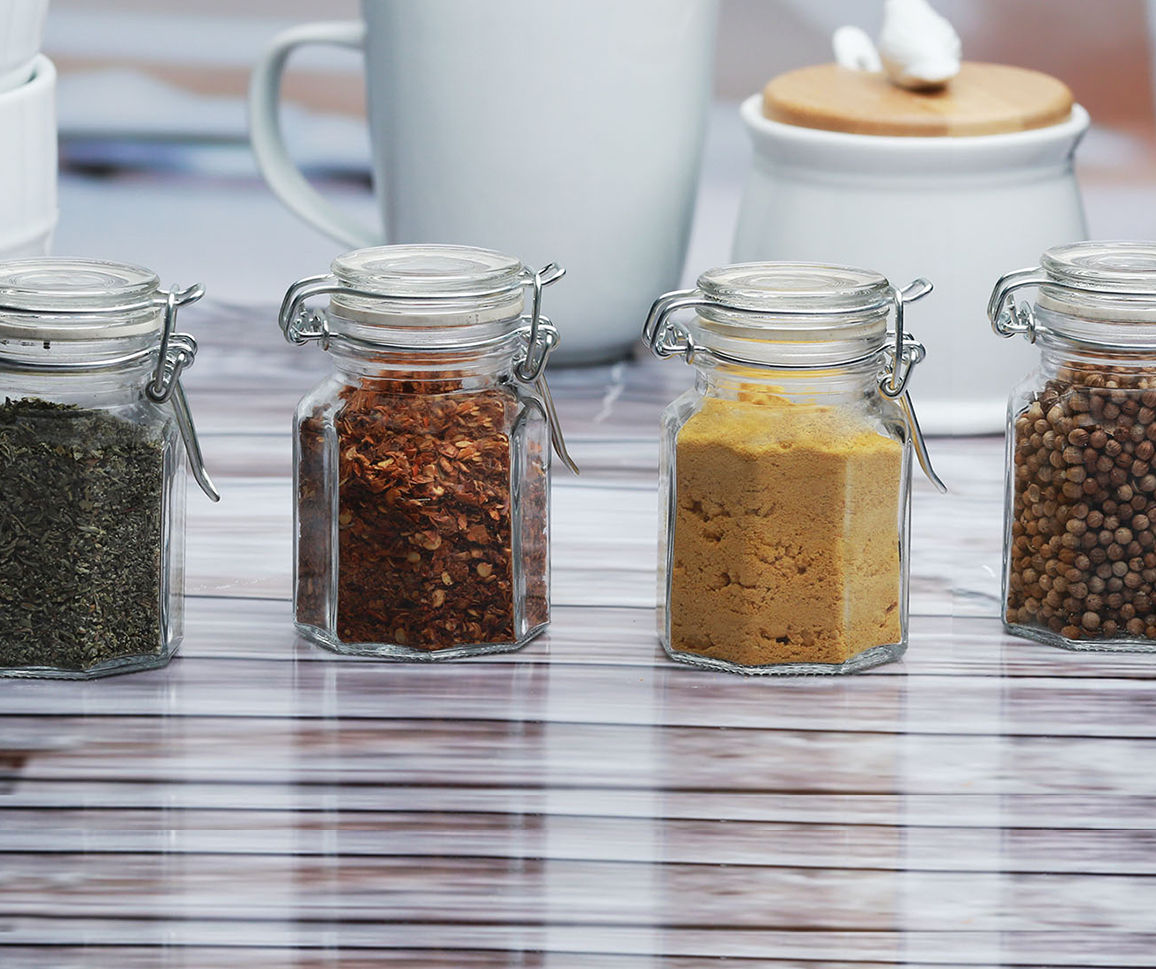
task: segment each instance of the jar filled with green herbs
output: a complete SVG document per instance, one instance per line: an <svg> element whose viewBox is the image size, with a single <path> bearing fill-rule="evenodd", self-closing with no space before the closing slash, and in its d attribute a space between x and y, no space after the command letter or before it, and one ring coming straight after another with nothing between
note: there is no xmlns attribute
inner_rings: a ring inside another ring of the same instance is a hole
<svg viewBox="0 0 1156 969"><path fill-rule="evenodd" d="M182 637L183 613L185 454L200 486L213 501L218 497L203 465L179 375L195 356L195 340L175 330L177 310L202 296L202 287L164 291L155 273L135 266L89 260L47 258L0 263L0 676L87 678L167 664Z"/></svg>

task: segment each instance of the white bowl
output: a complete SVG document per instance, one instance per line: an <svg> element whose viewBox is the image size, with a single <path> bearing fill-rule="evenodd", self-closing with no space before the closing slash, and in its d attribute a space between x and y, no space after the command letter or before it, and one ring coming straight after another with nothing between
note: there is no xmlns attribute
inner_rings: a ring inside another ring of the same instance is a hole
<svg viewBox="0 0 1156 969"><path fill-rule="evenodd" d="M49 0L0 0L0 93L20 86L31 78L36 66L36 59L39 54Z"/></svg>
<svg viewBox="0 0 1156 969"><path fill-rule="evenodd" d="M924 428L932 433L967 434L1002 430L1009 390L1037 364L1038 354L1023 341L1003 341L994 335L986 318L986 305L994 282L1001 274L1037 263L1041 253L1053 245L1087 238L1083 209L1073 169L1073 154L1088 125L1088 113L1077 104L1067 122L1028 131L966 137L889 137L826 131L783 124L763 117L761 94L745 100L740 111L754 146L754 163L746 186L732 254L736 262L789 259L847 264L880 271L899 286L920 275L932 280L936 292L909 310L907 325L927 347L927 358L914 373L911 390Z"/></svg>
<svg viewBox="0 0 1156 969"><path fill-rule="evenodd" d="M0 209L0 258L47 254L57 217L57 140L55 106L56 70L48 57L37 55L32 78L17 88L0 93Z"/></svg>

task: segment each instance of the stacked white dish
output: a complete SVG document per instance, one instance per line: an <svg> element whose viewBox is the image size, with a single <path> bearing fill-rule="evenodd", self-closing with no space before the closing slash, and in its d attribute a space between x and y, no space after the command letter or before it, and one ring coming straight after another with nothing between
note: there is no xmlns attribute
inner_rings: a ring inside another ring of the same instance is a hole
<svg viewBox="0 0 1156 969"><path fill-rule="evenodd" d="M57 219L57 136L55 100L56 71L51 61L39 52L48 0L0 0L0 129L5 135L0 141L0 259L47 255Z"/></svg>

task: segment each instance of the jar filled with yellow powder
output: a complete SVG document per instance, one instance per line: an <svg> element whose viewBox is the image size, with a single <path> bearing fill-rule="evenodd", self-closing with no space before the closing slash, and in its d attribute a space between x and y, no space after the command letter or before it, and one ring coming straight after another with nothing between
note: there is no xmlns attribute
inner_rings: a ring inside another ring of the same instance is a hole
<svg viewBox="0 0 1156 969"><path fill-rule="evenodd" d="M659 357L681 355L696 368L696 384L664 411L660 508L660 637L669 656L692 665L751 674L853 672L899 658L906 649L911 458L914 453L936 486L906 386L913 368L924 356L924 348L903 330L903 305L931 291L923 279L900 291L876 272L808 263L766 262L712 269L701 276L696 289L669 294L655 302L644 329L645 340Z"/></svg>

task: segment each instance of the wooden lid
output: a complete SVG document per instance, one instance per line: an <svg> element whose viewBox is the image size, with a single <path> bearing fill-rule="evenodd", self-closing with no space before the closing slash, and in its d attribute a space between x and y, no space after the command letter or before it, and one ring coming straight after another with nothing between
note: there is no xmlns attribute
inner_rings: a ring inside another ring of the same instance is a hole
<svg viewBox="0 0 1156 969"><path fill-rule="evenodd" d="M965 62L959 74L942 91L927 93L909 91L890 84L885 75L847 69L835 64L817 65L783 74L768 83L763 93L763 114L771 120L808 128L872 135L933 137L986 135L1045 127L1068 120L1074 101L1070 89L1057 79L1037 71L1010 66Z"/></svg>

